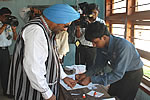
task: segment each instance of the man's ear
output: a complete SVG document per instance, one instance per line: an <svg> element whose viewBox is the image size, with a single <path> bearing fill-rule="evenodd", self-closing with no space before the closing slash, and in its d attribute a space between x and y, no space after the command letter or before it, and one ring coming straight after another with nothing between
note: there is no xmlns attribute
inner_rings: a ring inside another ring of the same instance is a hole
<svg viewBox="0 0 150 100"><path fill-rule="evenodd" d="M108 36L104 35L101 37L105 40L108 38L106 37Z"/></svg>

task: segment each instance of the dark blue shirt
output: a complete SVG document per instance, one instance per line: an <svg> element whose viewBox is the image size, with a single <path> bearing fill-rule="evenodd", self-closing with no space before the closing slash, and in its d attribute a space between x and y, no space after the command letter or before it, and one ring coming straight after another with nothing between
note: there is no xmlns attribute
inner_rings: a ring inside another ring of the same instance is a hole
<svg viewBox="0 0 150 100"><path fill-rule="evenodd" d="M140 56L133 44L128 41L125 39L117 37L110 35L109 46L106 48L102 49L98 48L96 52L101 54L101 56L97 56L97 60L95 66L99 65L99 67L102 66L104 67L107 64L104 64L109 62L112 69L112 71L107 73L102 74L104 75L93 76L92 75L91 80L94 84L95 83L101 84L106 86L107 85L115 82L119 80L124 76L125 72L136 70L142 68L143 64L140 58ZM99 57L100 59L102 60L98 61ZM103 59L101 59L102 57Z"/></svg>

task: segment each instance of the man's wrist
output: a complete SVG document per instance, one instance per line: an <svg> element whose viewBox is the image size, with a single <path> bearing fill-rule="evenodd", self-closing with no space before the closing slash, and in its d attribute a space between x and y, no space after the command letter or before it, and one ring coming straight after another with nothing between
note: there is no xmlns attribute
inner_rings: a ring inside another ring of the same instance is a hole
<svg viewBox="0 0 150 100"><path fill-rule="evenodd" d="M51 90L49 88L46 92L42 92L42 95L44 99L49 99L53 94Z"/></svg>
<svg viewBox="0 0 150 100"><path fill-rule="evenodd" d="M2 27L3 30L5 30L7 26L5 23Z"/></svg>

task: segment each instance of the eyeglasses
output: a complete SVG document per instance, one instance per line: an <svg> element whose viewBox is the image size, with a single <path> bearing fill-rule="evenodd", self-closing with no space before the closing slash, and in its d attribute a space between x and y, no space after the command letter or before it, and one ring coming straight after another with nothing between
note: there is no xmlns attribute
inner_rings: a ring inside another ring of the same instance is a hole
<svg viewBox="0 0 150 100"><path fill-rule="evenodd" d="M69 28L70 25L65 25L64 28Z"/></svg>
<svg viewBox="0 0 150 100"><path fill-rule="evenodd" d="M3 14L4 17L6 17L10 16L10 14Z"/></svg>

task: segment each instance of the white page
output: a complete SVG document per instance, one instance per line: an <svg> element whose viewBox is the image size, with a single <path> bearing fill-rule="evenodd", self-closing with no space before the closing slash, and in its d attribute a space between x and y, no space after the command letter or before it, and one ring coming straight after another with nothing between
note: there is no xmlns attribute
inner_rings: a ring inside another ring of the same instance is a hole
<svg viewBox="0 0 150 100"><path fill-rule="evenodd" d="M76 84L75 87L71 88L66 84L65 84L63 80L60 80L60 84L67 90L72 90L84 88L94 86L92 85L94 84L90 83L86 86L81 86L83 85ZM71 75L69 75L67 76L75 80L75 74Z"/></svg>

